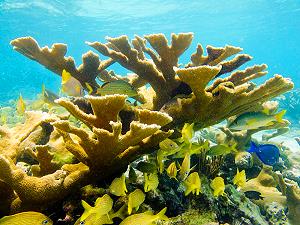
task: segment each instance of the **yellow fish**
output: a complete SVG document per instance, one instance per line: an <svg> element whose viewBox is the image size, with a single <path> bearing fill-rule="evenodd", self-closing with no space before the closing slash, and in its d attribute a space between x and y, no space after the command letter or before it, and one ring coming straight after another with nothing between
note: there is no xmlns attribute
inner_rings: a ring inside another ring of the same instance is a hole
<svg viewBox="0 0 300 225"><path fill-rule="evenodd" d="M194 131L193 126L194 128L194 123L190 124L189 123L185 123L182 129L181 134L182 132L182 136L179 140L181 141L179 142L183 142L188 145L191 146L191 139L192 139L194 135Z"/></svg>
<svg viewBox="0 0 300 225"><path fill-rule="evenodd" d="M53 223L51 219L44 215L40 213L31 211L27 211L29 212L24 212L16 214L10 216L6 216L0 219L0 224L3 225L52 225Z"/></svg>
<svg viewBox="0 0 300 225"><path fill-rule="evenodd" d="M185 196L189 195L192 191L192 195L193 194L199 195L199 194L201 191L201 181L198 172L194 172L190 174L184 182L185 190Z"/></svg>
<svg viewBox="0 0 300 225"><path fill-rule="evenodd" d="M91 215L87 217L84 221L81 221L80 217L77 221L76 221L74 225L100 225L109 224L113 224L113 220L111 219L109 215L104 215L99 218L96 218L95 214L91 214Z"/></svg>
<svg viewBox="0 0 300 225"><path fill-rule="evenodd" d="M177 170L176 163L174 162L172 162L168 167L166 171L167 171L168 176L171 178L173 178L177 180L176 175L177 177Z"/></svg>
<svg viewBox="0 0 300 225"><path fill-rule="evenodd" d="M17 106L16 109L18 114L20 115L24 115L26 109L26 105L21 94L20 94L19 98L17 102Z"/></svg>
<svg viewBox="0 0 300 225"><path fill-rule="evenodd" d="M191 156L195 154L200 154L201 152L209 149L209 141L205 141L205 142L201 144L193 143L191 145L187 145L183 143L180 147L180 151L179 151L172 157L175 158L184 158L185 154L187 153Z"/></svg>
<svg viewBox="0 0 300 225"><path fill-rule="evenodd" d="M80 218L80 222L84 221L88 218L90 219L88 220L92 220L94 219L95 221L99 220L102 216L107 215L112 209L113 205L113 201L109 195L105 194L104 196L97 198L94 207L91 206L83 200L82 201L82 205L84 209L84 212ZM93 215L92 218L89 218L92 214ZM104 219L106 218L101 218Z"/></svg>
<svg viewBox="0 0 300 225"><path fill-rule="evenodd" d="M238 169L237 168L237 173L233 179L233 183L238 186L238 189L243 188L245 186L246 182L246 177L245 170L242 170L240 173Z"/></svg>
<svg viewBox="0 0 300 225"><path fill-rule="evenodd" d="M73 77L72 76L71 74L64 69L62 73L61 89L62 93L64 93L68 95L77 97L79 96L83 96L84 94L83 88L79 81Z"/></svg>
<svg viewBox="0 0 300 225"><path fill-rule="evenodd" d="M126 185L125 179L125 175L123 173L122 176L120 178L116 178L114 179L109 187L109 190L111 194L118 196L126 196L127 190L128 192Z"/></svg>
<svg viewBox="0 0 300 225"><path fill-rule="evenodd" d="M178 146L176 142L172 141L172 140L167 138L163 141L159 143L159 145L160 149L157 152L157 161L159 169L159 171L161 174L164 170L164 160L168 159L167 158L167 156L172 155L180 151L180 147Z"/></svg>
<svg viewBox="0 0 300 225"><path fill-rule="evenodd" d="M158 220L163 220L167 221L168 220L167 216L164 215L167 209L168 208L163 208L158 214L154 215L149 211L142 213L132 215L128 217L119 224L122 225L151 225L156 224L153 222L156 222Z"/></svg>
<svg viewBox="0 0 300 225"><path fill-rule="evenodd" d="M228 128L234 130L247 130L256 129L264 126L268 126L273 125L275 121L276 122L282 123L283 121L282 117L285 115L286 111L287 110L283 110L273 115L269 115L263 112L249 112L239 115L235 120L228 124Z"/></svg>
<svg viewBox="0 0 300 225"><path fill-rule="evenodd" d="M158 187L159 181L158 177L156 173L151 173L149 174L145 173L144 176L145 183L144 184L144 190L145 192L149 192L149 191L153 190L153 191Z"/></svg>
<svg viewBox="0 0 300 225"><path fill-rule="evenodd" d="M225 187L224 179L221 177L217 177L213 179L210 185L210 186L214 191L214 193L213 193L215 197L217 197L221 195L224 195Z"/></svg>
<svg viewBox="0 0 300 225"><path fill-rule="evenodd" d="M128 197L128 214L130 215L132 213L132 209L136 209L134 210L138 211L140 205L144 202L145 198L145 194L139 189L136 189L136 190L130 193Z"/></svg>
<svg viewBox="0 0 300 225"><path fill-rule="evenodd" d="M218 144L211 147L210 148L208 152L207 153L208 155L213 156L225 155L230 153L233 152L237 152L236 145L237 145L236 143L232 145L224 144Z"/></svg>
<svg viewBox="0 0 300 225"><path fill-rule="evenodd" d="M195 166L191 168L190 161L190 157L189 153L186 153L185 157L184 158L180 167L179 175L181 180L185 180L189 174L191 170L193 170L194 169L196 165Z"/></svg>

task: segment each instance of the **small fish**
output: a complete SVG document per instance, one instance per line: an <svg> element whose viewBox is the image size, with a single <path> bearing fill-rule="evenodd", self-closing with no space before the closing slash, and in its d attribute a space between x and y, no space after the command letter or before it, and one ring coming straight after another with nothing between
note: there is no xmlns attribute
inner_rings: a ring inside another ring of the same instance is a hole
<svg viewBox="0 0 300 225"><path fill-rule="evenodd" d="M166 138L166 139L160 142L159 145L161 151L166 155L170 155L176 153L179 149L180 151L179 145L178 147L177 143L172 140L168 138Z"/></svg>
<svg viewBox="0 0 300 225"><path fill-rule="evenodd" d="M164 215L167 209L166 206L165 208L161 210L158 214L154 215L153 215L151 211L149 211L142 213L132 215L128 217L119 224L121 225L149 225L156 224L153 222L156 222L158 220L162 220L166 221L169 219Z"/></svg>
<svg viewBox="0 0 300 225"><path fill-rule="evenodd" d="M201 152L209 149L209 141L205 141L204 143L200 144L194 143L190 146L183 144L180 147L180 151L173 155L173 158L184 158L185 154L187 153L191 154L189 155L191 156L195 154L200 154Z"/></svg>
<svg viewBox="0 0 300 225"><path fill-rule="evenodd" d="M53 223L51 219L44 215L40 213L31 211L27 211L29 212L25 212L14 214L15 215L6 216L0 219L0 224L3 225L52 225Z"/></svg>
<svg viewBox="0 0 300 225"><path fill-rule="evenodd" d="M167 175L171 178L175 178L173 179L177 180L176 175L177 177L177 170L176 163L174 162L172 162L168 167L166 171L167 171Z"/></svg>
<svg viewBox="0 0 300 225"><path fill-rule="evenodd" d="M123 174L120 178L116 178L114 179L109 187L109 190L111 194L118 196L125 196L127 191L127 189L125 179L125 175Z"/></svg>
<svg viewBox="0 0 300 225"><path fill-rule="evenodd" d="M108 214L112 209L113 205L113 201L109 195L105 194L105 195L96 199L94 207L91 206L83 200L82 201L82 205L84 209L84 212L80 218L80 221L84 221L89 217L92 215L94 217L89 219L90 220L94 219L96 221L102 217L103 216Z"/></svg>
<svg viewBox="0 0 300 225"><path fill-rule="evenodd" d="M266 144L258 145L251 141L250 146L250 147L248 150L251 154L253 151L264 164L272 166L273 165L279 161L280 153L279 149L276 145L270 144Z"/></svg>
<svg viewBox="0 0 300 225"><path fill-rule="evenodd" d="M162 173L164 169L164 160L168 159L167 158L167 156L172 155L180 151L180 147L177 144L177 143L172 140L168 138L159 143L159 145L160 149L157 152L157 161L159 168L159 172Z"/></svg>
<svg viewBox="0 0 300 225"><path fill-rule="evenodd" d="M184 143L190 146L191 146L192 143L191 140L192 139L194 135L194 131L193 126L194 128L194 123L190 124L189 123L185 123L182 129L181 134L182 132L182 136L179 140L179 141Z"/></svg>
<svg viewBox="0 0 300 225"><path fill-rule="evenodd" d="M19 100L18 98L16 109L18 114L20 115L24 115L26 109L26 105L21 94L20 93Z"/></svg>
<svg viewBox="0 0 300 225"><path fill-rule="evenodd" d="M201 191L201 181L198 172L193 172L188 176L184 182L185 190L185 196L189 195L190 193L198 195Z"/></svg>
<svg viewBox="0 0 300 225"><path fill-rule="evenodd" d="M213 190L214 191L213 194L216 198L217 197L221 195L224 195L225 191L225 186L224 179L221 177L217 177L213 179L210 185L210 186Z"/></svg>
<svg viewBox="0 0 300 225"><path fill-rule="evenodd" d="M209 152L208 150L207 155L214 156L224 155L228 154L232 152L237 152L236 145L237 144L232 145L224 144L217 144L217 145L210 147Z"/></svg>
<svg viewBox="0 0 300 225"><path fill-rule="evenodd" d="M109 224L113 224L113 220L111 219L109 215L103 215L99 218L95 218L95 215L97 214L92 214L85 219L86 220L81 221L80 218L76 221L74 225L100 225Z"/></svg>
<svg viewBox="0 0 300 225"><path fill-rule="evenodd" d="M136 169L144 173L153 173L157 171L157 166L154 164L148 162L142 161L141 161L137 164Z"/></svg>
<svg viewBox="0 0 300 225"><path fill-rule="evenodd" d="M245 186L246 182L246 177L245 170L242 170L240 173L238 169L237 168L237 173L233 179L233 183L238 186L238 189L243 188Z"/></svg>
<svg viewBox="0 0 300 225"><path fill-rule="evenodd" d="M195 166L191 168L190 165L191 167L190 160L190 155L187 153L184 158L180 167L179 175L180 179L184 181L188 176L190 172L190 171L194 169L196 165Z"/></svg>
<svg viewBox="0 0 300 225"><path fill-rule="evenodd" d="M116 81L107 82L103 84L99 89L98 87L96 94L101 95L106 95L119 94L123 94L128 96L129 97L133 97L138 95L138 93L137 91L132 85L125 81L121 80L114 80Z"/></svg>
<svg viewBox="0 0 300 225"><path fill-rule="evenodd" d="M74 97L82 96L84 95L84 91L82 86L78 80L73 77L72 76L71 74L64 69L62 73L61 89L62 93L64 93L70 96L76 96Z"/></svg>
<svg viewBox="0 0 300 225"><path fill-rule="evenodd" d="M239 116L233 121L228 125L228 128L234 130L250 130L259 128L264 126L268 126L273 125L275 121L276 122L282 123L283 121L282 117L283 117L286 112L286 110L282 110L282 111L278 113L273 115L269 115L262 112L251 112L245 113Z"/></svg>
<svg viewBox="0 0 300 225"><path fill-rule="evenodd" d="M59 96L49 90L45 88L45 85L42 85L42 95L44 102L45 102L49 104L53 104L57 105L57 103L55 103L55 100L59 98Z"/></svg>
<svg viewBox="0 0 300 225"><path fill-rule="evenodd" d="M250 199L257 200L263 200L264 198L265 197L261 196L261 193L256 191L247 191L243 193L245 194L245 196Z"/></svg>
<svg viewBox="0 0 300 225"><path fill-rule="evenodd" d="M159 182L159 181L158 177L156 173L151 173L149 174L145 173L144 176L144 191L147 192L151 191L151 190L155 191L158 186Z"/></svg>
<svg viewBox="0 0 300 225"><path fill-rule="evenodd" d="M140 205L144 202L145 198L145 194L139 189L136 189L136 190L130 193L128 197L128 214L131 215L132 211L132 209L136 209L134 210L138 211Z"/></svg>

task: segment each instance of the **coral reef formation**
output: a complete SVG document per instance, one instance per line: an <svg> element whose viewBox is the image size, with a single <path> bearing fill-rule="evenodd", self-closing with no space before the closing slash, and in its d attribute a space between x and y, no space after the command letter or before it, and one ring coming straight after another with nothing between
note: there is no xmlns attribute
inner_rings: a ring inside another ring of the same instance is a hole
<svg viewBox="0 0 300 225"><path fill-rule="evenodd" d="M185 68L179 68L178 59L190 45L193 38L193 33L182 33L177 35L172 33L172 42L169 46L166 37L162 34L146 35L144 38L137 36L132 41L131 46L126 35L115 38L107 38L108 43L104 44L97 42L86 42L102 54L109 57L127 69L136 74L126 78L134 87L139 88L148 83L151 87L150 90L141 89L139 93L145 97L144 107L153 110L160 110L169 114L173 119L173 123L195 122L204 127L215 124L231 116L262 109L262 103L293 88L293 83L278 74L259 87L254 87L248 82L265 74L266 64L252 66L242 71L233 72L229 77L214 79L222 74L231 72L252 58L247 54L236 54L243 49L232 46L222 48L207 46L207 56L203 56L203 47L198 44L197 51L191 57L191 62L187 64ZM48 57L50 53L58 53L59 57L55 57L56 63L51 63L51 70L60 74L68 59L74 64L70 57L65 59L66 47L56 47L61 45L53 45L52 49L40 48L34 39L29 37L16 39L11 42L15 49L28 57L37 61L48 68L48 61L38 59ZM83 84L88 83L93 87L95 86L95 70L84 76L72 75ZM92 61L98 66L89 65L99 73L99 58ZM237 55L230 61L223 61L233 55ZM147 41L153 49L146 46ZM145 53L152 58L146 58ZM208 84L215 79L214 84ZM78 74L77 69L73 74ZM111 64L107 63L105 67ZM81 65L80 69L85 67Z"/></svg>
<svg viewBox="0 0 300 225"><path fill-rule="evenodd" d="M293 88L293 82L277 74L258 87L251 81L267 74L265 64L251 66L243 70L235 70L253 58L249 55L240 53L243 49L232 46L219 47L206 46L207 56L200 43L186 65L180 65L179 57L189 48L194 37L192 33L171 34L171 44L163 34L153 34L142 37L137 36L130 42L126 35L107 39L107 43L87 42L87 44L109 59L101 61L98 55L90 51L81 56L83 63L77 68L72 57L66 57L67 48L66 44L53 44L51 48L41 46L31 37L18 38L11 42L15 50L61 76L67 75L78 81L88 94L83 97L54 97L51 102L56 108L47 112L35 111L27 111L25 122L11 127L4 125L0 127L0 190L1 212L5 215L21 211L34 210L52 213L51 204L61 201L64 206L56 216L67 224L96 221L100 224L125 223L139 218L150 224L161 219L163 224L200 224L209 223L267 224L267 218L260 213L268 203L277 202L282 209L288 206L290 221L294 220L293 214L298 206L298 189L286 187L281 174L275 173L272 167L257 167L260 173L246 182L246 175L252 168L252 154L244 152L253 134L263 130L277 129L277 133L264 138L266 140L288 130L289 121L285 120L250 130L233 131L228 128L222 128L223 134L218 136L217 143L213 143L200 136L196 142L194 126L198 130L218 123L226 119L230 120L246 112L268 111L271 115L275 113L278 107L277 103L267 101ZM134 91L134 96L120 94L117 89L113 89L106 95L100 93L104 86L117 80L119 86L125 84ZM225 164L225 158L240 154L240 161L246 162L248 171L237 172L237 178L232 179L238 163ZM115 62L133 73L126 76L118 75L108 69ZM267 215L274 221L285 220L285 213L272 207ZM250 199L246 192L262 194L262 199ZM165 215L166 205L170 205L167 211L167 216L175 217L168 221ZM282 216L277 220L273 216L275 211ZM43 108L32 104L26 109ZM26 103L22 101L22 113ZM106 199L107 203L99 204ZM62 77L62 85L66 81ZM84 209L83 214L80 199Z"/></svg>

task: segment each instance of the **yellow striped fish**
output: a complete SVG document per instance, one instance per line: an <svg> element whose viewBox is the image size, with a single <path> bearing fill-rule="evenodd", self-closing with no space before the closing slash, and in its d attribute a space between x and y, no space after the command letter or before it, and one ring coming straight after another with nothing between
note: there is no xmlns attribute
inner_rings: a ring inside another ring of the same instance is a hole
<svg viewBox="0 0 300 225"><path fill-rule="evenodd" d="M123 94L128 96L129 97L133 97L138 95L137 91L132 85L125 81L121 80L117 80L113 81L105 83L99 88L98 89L96 93L100 95L106 95L119 94Z"/></svg>
<svg viewBox="0 0 300 225"><path fill-rule="evenodd" d="M0 225L52 225L53 223L51 219L44 215L40 213L31 211L27 211L29 212L24 212L16 214L10 216L6 216L0 219Z"/></svg>

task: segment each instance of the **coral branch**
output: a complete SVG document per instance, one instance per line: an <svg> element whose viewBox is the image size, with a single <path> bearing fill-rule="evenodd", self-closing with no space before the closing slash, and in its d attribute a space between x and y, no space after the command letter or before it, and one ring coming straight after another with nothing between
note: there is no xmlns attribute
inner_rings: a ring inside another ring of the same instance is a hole
<svg viewBox="0 0 300 225"><path fill-rule="evenodd" d="M111 59L100 62L98 55L97 55L90 51L84 54L82 58L83 63L77 68L76 67L74 59L71 57L65 57L67 50L67 45L58 43L52 45L50 49L46 46L46 47L41 48L36 41L36 40L31 37L22 37L11 41L11 45L13 45L15 50L19 52L29 58L36 61L44 66L48 69L57 74L61 76L63 69L64 69L71 73L73 77L80 81L84 88L86 82L93 86L97 87L98 86L95 80L98 74L109 66L115 62Z"/></svg>

